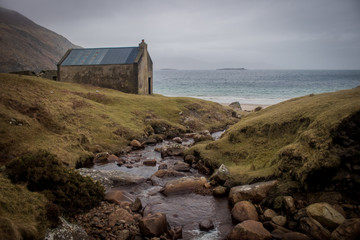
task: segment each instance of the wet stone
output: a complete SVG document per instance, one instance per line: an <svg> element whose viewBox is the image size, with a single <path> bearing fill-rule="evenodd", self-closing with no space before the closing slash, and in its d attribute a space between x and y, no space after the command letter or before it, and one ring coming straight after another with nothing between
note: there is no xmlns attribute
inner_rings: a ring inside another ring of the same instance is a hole
<svg viewBox="0 0 360 240"><path fill-rule="evenodd" d="M226 192L227 188L222 186L218 186L214 188L213 191L213 195L216 197L221 197L226 195Z"/></svg>
<svg viewBox="0 0 360 240"><path fill-rule="evenodd" d="M145 160L143 161L143 165L148 166L156 166L157 161L154 159L150 160Z"/></svg>
<svg viewBox="0 0 360 240"><path fill-rule="evenodd" d="M174 170L182 172L186 172L190 171L190 165L187 163L181 161L177 161L174 165L173 168Z"/></svg>
<svg viewBox="0 0 360 240"><path fill-rule="evenodd" d="M213 229L214 229L214 225L212 220L204 220L200 222L199 225L199 229L202 231L209 231Z"/></svg>
<svg viewBox="0 0 360 240"><path fill-rule="evenodd" d="M239 222L241 222L247 220L253 220L258 221L259 219L259 217L256 209L254 205L248 201L241 201L237 203L236 203L231 212L232 216L234 221Z"/></svg>
<svg viewBox="0 0 360 240"><path fill-rule="evenodd" d="M280 216L275 216L270 219L276 224L280 226L285 226L287 222L287 221L286 217L282 216L278 215Z"/></svg>

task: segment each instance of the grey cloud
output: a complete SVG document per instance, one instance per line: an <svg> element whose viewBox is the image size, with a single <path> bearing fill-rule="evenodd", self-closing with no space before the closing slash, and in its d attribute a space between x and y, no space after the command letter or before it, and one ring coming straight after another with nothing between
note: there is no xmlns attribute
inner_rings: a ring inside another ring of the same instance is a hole
<svg viewBox="0 0 360 240"><path fill-rule="evenodd" d="M213 68L219 66L258 68L360 68L360 0L255 0L186 0L182 1L168 0L141 0L137 1L113 0L65 0L61 1L53 0L0 0L0 5L18 11L38 23L65 36L74 43L86 47L119 46L134 46L143 38L147 41L156 68L170 67L175 68Z"/></svg>

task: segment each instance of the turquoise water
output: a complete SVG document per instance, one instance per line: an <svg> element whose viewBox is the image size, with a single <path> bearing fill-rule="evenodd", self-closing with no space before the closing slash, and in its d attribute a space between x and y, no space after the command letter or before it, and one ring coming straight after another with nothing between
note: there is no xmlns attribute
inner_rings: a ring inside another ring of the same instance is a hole
<svg viewBox="0 0 360 240"><path fill-rule="evenodd" d="M154 93L161 94L167 96L178 96L193 97L223 103L228 103L236 101L245 104L274 104L291 98L313 94L336 91L344 89L348 89L360 86L360 70L158 70L154 72Z"/></svg>

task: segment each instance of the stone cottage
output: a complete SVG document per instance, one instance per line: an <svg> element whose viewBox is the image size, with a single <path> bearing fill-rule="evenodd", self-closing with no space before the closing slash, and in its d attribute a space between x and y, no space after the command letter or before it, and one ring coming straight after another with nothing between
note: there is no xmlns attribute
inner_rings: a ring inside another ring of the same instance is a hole
<svg viewBox="0 0 360 240"><path fill-rule="evenodd" d="M75 82L85 84L89 84L102 87L116 89L126 93L143 94L152 94L153 90L153 64L147 49L147 44L142 40L138 47L99 48L69 49L57 65L58 71L58 81Z"/></svg>

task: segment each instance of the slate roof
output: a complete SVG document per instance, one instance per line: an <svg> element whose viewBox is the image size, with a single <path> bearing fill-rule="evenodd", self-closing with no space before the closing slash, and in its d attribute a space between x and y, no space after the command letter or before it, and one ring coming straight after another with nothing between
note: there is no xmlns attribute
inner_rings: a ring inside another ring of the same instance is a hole
<svg viewBox="0 0 360 240"><path fill-rule="evenodd" d="M134 63L134 62L139 50L139 47L121 47L117 48L99 48L77 49L72 49L70 52L60 63L61 66L66 66L87 65L94 65L117 64L130 64Z"/></svg>

